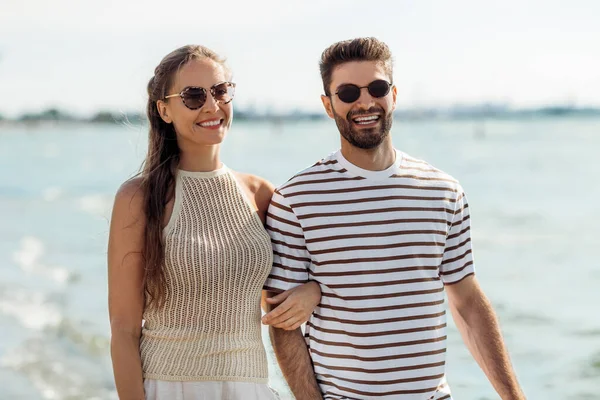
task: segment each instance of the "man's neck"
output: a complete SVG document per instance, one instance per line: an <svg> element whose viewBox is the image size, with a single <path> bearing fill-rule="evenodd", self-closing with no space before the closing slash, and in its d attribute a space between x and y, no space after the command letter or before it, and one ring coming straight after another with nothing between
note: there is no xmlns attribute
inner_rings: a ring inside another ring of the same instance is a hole
<svg viewBox="0 0 600 400"><path fill-rule="evenodd" d="M391 140L391 137L388 136L379 146L373 149L363 149L353 146L342 137L341 152L344 158L354 165L360 168L371 171L381 171L386 169L393 165L396 160L396 153Z"/></svg>

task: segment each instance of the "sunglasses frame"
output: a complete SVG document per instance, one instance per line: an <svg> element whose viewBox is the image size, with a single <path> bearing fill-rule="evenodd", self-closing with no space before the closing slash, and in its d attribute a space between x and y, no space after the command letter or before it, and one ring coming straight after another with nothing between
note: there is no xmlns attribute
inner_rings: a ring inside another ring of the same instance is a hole
<svg viewBox="0 0 600 400"><path fill-rule="evenodd" d="M197 86L187 86L179 93L168 95L164 97L164 100L175 97L180 97L183 103L188 109L192 110L196 110L202 108L205 104L208 96L205 88ZM226 104L230 103L234 99L236 84L232 82L224 81L223 82L219 82L210 87L208 90L213 98L217 103ZM205 98L203 103L198 107L191 107L186 104L184 94L188 91L193 89L199 89L203 91ZM222 102L216 98L215 93L216 87L223 84L225 84L229 87L233 88L233 94L230 100L225 102Z"/></svg>
<svg viewBox="0 0 600 400"><path fill-rule="evenodd" d="M355 84L343 84L338 87L334 95L337 95L340 100L341 101L347 104L355 103L360 97L360 92L363 88L367 88L369 95L375 98L382 98L386 96L390 93L392 86L393 88L393 83L387 81L383 79L377 79L364 86L359 86ZM353 101L347 102L340 98L339 95L340 88L345 87L350 87L348 86L358 88L359 92L359 96ZM376 96L372 94L369 88L372 84L376 82L381 82L379 81L387 83L387 90L385 94L381 96Z"/></svg>

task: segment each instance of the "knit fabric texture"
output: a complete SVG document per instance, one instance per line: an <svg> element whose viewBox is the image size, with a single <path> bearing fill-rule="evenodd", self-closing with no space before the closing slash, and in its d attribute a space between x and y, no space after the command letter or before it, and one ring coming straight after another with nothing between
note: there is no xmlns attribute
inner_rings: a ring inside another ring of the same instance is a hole
<svg viewBox="0 0 600 400"><path fill-rule="evenodd" d="M240 381L264 383L268 381L268 372L266 354L261 338L260 307L261 289L272 267L272 249L269 236L264 229L261 221L230 170L224 166L217 170L209 172L178 171L173 212L169 222L163 232L165 244L166 303L161 309L146 307L140 347L144 378L173 381Z"/></svg>

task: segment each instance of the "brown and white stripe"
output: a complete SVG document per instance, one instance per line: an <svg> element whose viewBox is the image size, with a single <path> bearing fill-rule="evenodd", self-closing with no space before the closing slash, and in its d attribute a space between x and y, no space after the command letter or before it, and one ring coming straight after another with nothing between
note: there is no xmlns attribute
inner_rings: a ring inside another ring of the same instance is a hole
<svg viewBox="0 0 600 400"><path fill-rule="evenodd" d="M317 378L325 399L430 399L434 400L451 399L450 390L445 380L446 325L444 285L456 283L474 273L470 234L470 218L468 204L462 188L455 179L424 162L397 151L396 163L385 171L367 171L350 164L339 151L298 174L275 191L267 217L267 229L272 239L274 266L264 289L277 292L289 289L309 280L319 281L323 298L306 325L305 334Z"/></svg>

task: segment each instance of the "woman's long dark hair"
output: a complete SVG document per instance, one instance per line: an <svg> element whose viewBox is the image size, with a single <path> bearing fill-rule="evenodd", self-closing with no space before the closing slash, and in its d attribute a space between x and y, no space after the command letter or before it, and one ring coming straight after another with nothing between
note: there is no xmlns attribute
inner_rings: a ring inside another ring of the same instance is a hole
<svg viewBox="0 0 600 400"><path fill-rule="evenodd" d="M140 172L142 178L141 189L143 194L146 223L143 250L143 256L145 264L144 283L144 289L147 302L147 306L161 307L165 300L165 273L163 268L164 260L164 244L162 236L162 227L167 203L173 198L175 185L175 176L180 157L180 153L173 124L164 122L158 111L157 101L163 100L171 88L175 76L179 69L188 62L195 59L210 59L221 65L226 70L225 60L209 49L196 45L188 45L175 50L163 58L154 71L154 75L147 84L148 99L146 112L149 122L149 132L148 151Z"/></svg>

